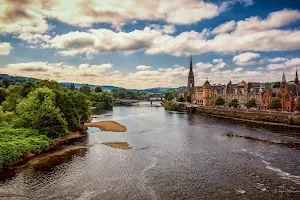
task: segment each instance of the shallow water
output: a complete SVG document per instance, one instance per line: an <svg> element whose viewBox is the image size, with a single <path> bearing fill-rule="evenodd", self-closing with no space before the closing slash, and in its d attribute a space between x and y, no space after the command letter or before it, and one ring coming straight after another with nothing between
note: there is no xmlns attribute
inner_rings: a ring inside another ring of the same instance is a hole
<svg viewBox="0 0 300 200"><path fill-rule="evenodd" d="M126 133L100 132L97 128L90 128L88 137L84 141L74 145L73 150L61 156L50 157L31 164L24 169L15 174L9 174L0 178L0 199L300 199L300 150L277 145L271 145L257 141L248 140L243 138L229 138L224 134L231 133L238 135L246 135L275 141L300 142L299 131L283 128L262 126L255 124L247 124L236 121L204 116L192 115L165 111L163 107L151 107L147 102L130 107L116 107L111 111L94 116L94 120L114 120L126 126L128 130ZM134 148L130 150L117 149L101 144L104 142L127 142ZM82 146L87 147L84 151ZM79 150L75 151L77 145Z"/></svg>

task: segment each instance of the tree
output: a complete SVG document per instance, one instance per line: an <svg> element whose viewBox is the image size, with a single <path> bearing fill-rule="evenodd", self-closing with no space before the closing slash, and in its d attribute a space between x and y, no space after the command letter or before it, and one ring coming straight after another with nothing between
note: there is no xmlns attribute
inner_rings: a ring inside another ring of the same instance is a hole
<svg viewBox="0 0 300 200"><path fill-rule="evenodd" d="M180 102L184 102L185 100L183 96L180 96L178 100Z"/></svg>
<svg viewBox="0 0 300 200"><path fill-rule="evenodd" d="M95 92L98 93L103 91L104 90L100 87L102 86L98 86L95 88Z"/></svg>
<svg viewBox="0 0 300 200"><path fill-rule="evenodd" d="M232 107L237 108L239 105L239 103L237 99L233 99L229 104L229 107Z"/></svg>
<svg viewBox="0 0 300 200"><path fill-rule="evenodd" d="M90 95L91 91L91 89L89 85L87 84L85 85L81 87L80 87L79 91L84 94L88 96Z"/></svg>
<svg viewBox="0 0 300 200"><path fill-rule="evenodd" d="M279 88L280 86L280 82L276 82L273 84L273 88Z"/></svg>
<svg viewBox="0 0 300 200"><path fill-rule="evenodd" d="M76 90L74 83L71 83L69 89L73 91Z"/></svg>
<svg viewBox="0 0 300 200"><path fill-rule="evenodd" d="M191 97L189 96L187 96L187 102L191 103Z"/></svg>
<svg viewBox="0 0 300 200"><path fill-rule="evenodd" d="M68 125L68 129L72 131L78 129L79 127L78 119L76 117L76 109L77 109L74 104L74 103L71 98L70 91L65 88L62 88L58 90L53 90L53 91L55 94L54 103L55 107L59 108L61 115Z"/></svg>
<svg viewBox="0 0 300 200"><path fill-rule="evenodd" d="M56 138L65 135L67 131L67 123L65 119L63 119L62 115L59 108L55 106L54 102L55 100L55 93L50 89L46 87L42 88L39 88L34 91L29 93L27 98L22 99L18 104L16 108L16 113L19 118L15 122L14 126L19 127L31 128L36 129L42 134L46 135L48 137L52 138Z"/></svg>
<svg viewBox="0 0 300 200"><path fill-rule="evenodd" d="M6 100L7 93L5 88L0 88L0 106L2 102Z"/></svg>
<svg viewBox="0 0 300 200"><path fill-rule="evenodd" d="M225 100L223 98L219 97L218 98L215 102L215 105L218 106L223 106L225 104Z"/></svg>
<svg viewBox="0 0 300 200"><path fill-rule="evenodd" d="M246 103L246 107L249 109L250 108L256 108L257 107L257 103L255 99L251 99Z"/></svg>
<svg viewBox="0 0 300 200"><path fill-rule="evenodd" d="M91 111L91 103L86 95L85 95L81 93L76 91L72 91L71 93L70 91L70 96L72 100L73 104L74 102L74 106L76 109L76 115L75 115L79 125L81 125L86 122L88 121Z"/></svg>
<svg viewBox="0 0 300 200"><path fill-rule="evenodd" d="M276 98L272 99L272 100L268 106L268 108L274 109L278 109L282 108L281 99L279 98Z"/></svg>

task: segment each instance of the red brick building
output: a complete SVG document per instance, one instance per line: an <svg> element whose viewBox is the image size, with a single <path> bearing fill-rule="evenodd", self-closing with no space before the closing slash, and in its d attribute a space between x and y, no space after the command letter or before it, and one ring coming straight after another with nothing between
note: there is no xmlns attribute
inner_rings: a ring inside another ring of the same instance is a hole
<svg viewBox="0 0 300 200"><path fill-rule="evenodd" d="M300 93L300 86L299 84L297 70L296 71L296 75L294 83L290 83L286 81L285 75L283 72L282 80L280 84L280 88L276 91L269 86L271 85L267 83L265 89L262 94L262 98L261 105L262 110L266 110L268 109L268 105L271 103L272 99L277 97L281 99L282 109L280 110L291 112L295 111L295 107L299 99Z"/></svg>

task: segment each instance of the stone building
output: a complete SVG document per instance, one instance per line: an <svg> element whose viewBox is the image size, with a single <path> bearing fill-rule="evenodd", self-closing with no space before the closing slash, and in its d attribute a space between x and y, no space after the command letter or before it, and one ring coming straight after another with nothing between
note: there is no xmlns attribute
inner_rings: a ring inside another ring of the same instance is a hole
<svg viewBox="0 0 300 200"><path fill-rule="evenodd" d="M213 102L214 102L220 97L224 99L226 104L225 106L229 106L228 105L232 100L237 99L239 103L239 108L245 109L246 107L247 102L251 99L255 99L258 104L258 109L260 108L261 96L261 95L263 91L261 87L259 82L253 82L247 83L241 82L237 85L232 84L231 80L227 85L214 85L212 90L213 96Z"/></svg>
<svg viewBox="0 0 300 200"><path fill-rule="evenodd" d="M207 79L206 81L202 87L198 87L196 88L195 99L195 103L199 105L206 106L212 106L213 104L213 96L212 87L208 81Z"/></svg>

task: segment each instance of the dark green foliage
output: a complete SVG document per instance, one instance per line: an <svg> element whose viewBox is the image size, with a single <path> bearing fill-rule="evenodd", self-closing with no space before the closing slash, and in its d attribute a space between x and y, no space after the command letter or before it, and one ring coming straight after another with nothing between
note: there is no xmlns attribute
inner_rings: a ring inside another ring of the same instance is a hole
<svg viewBox="0 0 300 200"><path fill-rule="evenodd" d="M223 98L219 97L215 102L216 107L217 106L221 106L225 105L225 100Z"/></svg>
<svg viewBox="0 0 300 200"><path fill-rule="evenodd" d="M73 102L76 109L75 111L76 115L76 119L77 119L79 125L81 125L86 122L87 122L91 113L90 109L91 105L91 103L86 95L83 94L79 92L75 91L74 91L70 93L70 94L72 101Z"/></svg>
<svg viewBox="0 0 300 200"><path fill-rule="evenodd" d="M256 108L257 107L257 103L255 99L251 99L246 103L246 107L249 108Z"/></svg>
<svg viewBox="0 0 300 200"><path fill-rule="evenodd" d="M166 110L173 111L184 111L184 107L185 108L183 104L169 101L164 101L163 100L162 105Z"/></svg>
<svg viewBox="0 0 300 200"><path fill-rule="evenodd" d="M229 104L229 107L237 108L239 105L239 103L237 99L233 99Z"/></svg>
<svg viewBox="0 0 300 200"><path fill-rule="evenodd" d="M51 80L39 80L37 83L37 87L46 87L50 89L59 89L60 87L59 83L55 81Z"/></svg>
<svg viewBox="0 0 300 200"><path fill-rule="evenodd" d="M36 114L37 115L37 119L34 125L35 130L36 129L41 133L46 135L47 137L52 138L57 138L66 135L67 131L67 123L62 117L59 108L55 107L52 101L48 99L43 102L43 103Z"/></svg>
<svg viewBox="0 0 300 200"><path fill-rule="evenodd" d="M71 83L70 87L68 88L73 91L76 90L74 83Z"/></svg>
<svg viewBox="0 0 300 200"><path fill-rule="evenodd" d="M272 99L272 100L268 106L268 108L273 109L278 109L282 108L281 99L279 98L276 98Z"/></svg>
<svg viewBox="0 0 300 200"><path fill-rule="evenodd" d="M98 86L95 88L95 92L98 93L103 91L103 89L99 86Z"/></svg>
<svg viewBox="0 0 300 200"><path fill-rule="evenodd" d="M60 89L58 90L54 90L55 95L55 99L54 102L55 106L59 108L60 111L62 116L67 123L68 125L68 129L72 131L77 129L78 127L79 129L80 124L78 124L77 112L77 108L76 108L74 103L72 100L72 92L66 89Z"/></svg>
<svg viewBox="0 0 300 200"><path fill-rule="evenodd" d="M42 151L47 149L49 145L48 143L49 139L44 135L39 134L38 131L34 130L21 128L19 129L5 128L1 128L0 131L0 168L1 168L8 165L19 158L27 153L38 153Z"/></svg>
<svg viewBox="0 0 300 200"><path fill-rule="evenodd" d="M171 91L165 93L165 99L168 101L174 100L173 99L178 97L178 93L180 93L176 90Z"/></svg>
<svg viewBox="0 0 300 200"><path fill-rule="evenodd" d="M78 90L85 95L89 96L91 92L91 89L89 85L87 84L83 86Z"/></svg>
<svg viewBox="0 0 300 200"><path fill-rule="evenodd" d="M187 102L191 103L191 97L189 96L187 96Z"/></svg>
<svg viewBox="0 0 300 200"><path fill-rule="evenodd" d="M180 102L184 102L185 100L183 96L180 96L178 100Z"/></svg>
<svg viewBox="0 0 300 200"><path fill-rule="evenodd" d="M5 89L5 88L0 87L0 104L1 106L2 102L6 100L7 93Z"/></svg>
<svg viewBox="0 0 300 200"><path fill-rule="evenodd" d="M273 88L279 88L280 86L280 82L276 82L273 84Z"/></svg>
<svg viewBox="0 0 300 200"><path fill-rule="evenodd" d="M70 90L65 88L60 88L57 82L47 80L43 80L34 83L28 82L11 85L6 89L0 88L5 95L5 99L0 107L0 123L1 129L0 134L0 168L11 163L12 161L16 160L26 153L33 152L33 153L42 151L48 147L48 138L54 139L66 135L69 129L70 131L81 130L81 125L88 120L90 113L90 102L87 96L79 92ZM104 101L111 102L110 100L104 99ZM25 133L20 133L20 130Z"/></svg>

